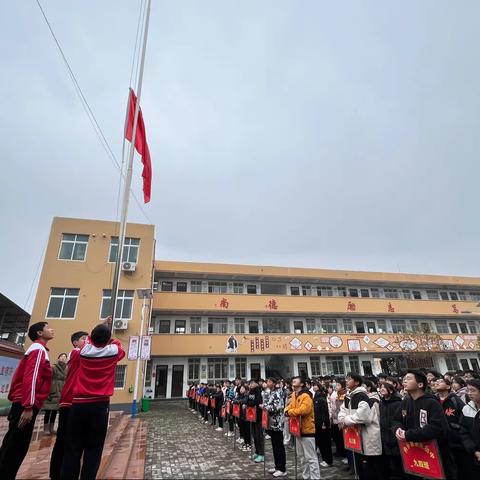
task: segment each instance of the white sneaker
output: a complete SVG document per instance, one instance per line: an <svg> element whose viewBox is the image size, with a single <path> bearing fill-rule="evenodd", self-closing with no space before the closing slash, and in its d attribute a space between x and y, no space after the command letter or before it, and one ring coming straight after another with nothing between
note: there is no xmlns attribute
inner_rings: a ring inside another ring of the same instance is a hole
<svg viewBox="0 0 480 480"><path fill-rule="evenodd" d="M348 459L347 458L343 458L342 461L342 463L346 465L347 463L348 465Z"/></svg>
<svg viewBox="0 0 480 480"><path fill-rule="evenodd" d="M222 427L218 427L214 430L217 431L223 431L223 428Z"/></svg>
<svg viewBox="0 0 480 480"><path fill-rule="evenodd" d="M267 433L265 436L265 440L266 438L267 440L271 438Z"/></svg>
<svg viewBox="0 0 480 480"><path fill-rule="evenodd" d="M272 474L275 473L277 471L276 468L271 468L267 470L269 474L270 473Z"/></svg>
<svg viewBox="0 0 480 480"><path fill-rule="evenodd" d="M273 473L273 477L283 477L287 476L287 472L283 472L279 470L278 470Z"/></svg>
<svg viewBox="0 0 480 480"><path fill-rule="evenodd" d="M236 443L242 443L243 440L240 436L236 441Z"/></svg>
<svg viewBox="0 0 480 480"><path fill-rule="evenodd" d="M208 424L209 422L207 419L205 422L204 420L204 424Z"/></svg>
<svg viewBox="0 0 480 480"><path fill-rule="evenodd" d="M227 436L229 432L225 432L224 435L225 436Z"/></svg>
<svg viewBox="0 0 480 480"><path fill-rule="evenodd" d="M328 467L328 464L324 461L322 461L318 464L323 467Z"/></svg>
<svg viewBox="0 0 480 480"><path fill-rule="evenodd" d="M227 434L227 437L231 437L234 436L234 432L230 432L230 430Z"/></svg>

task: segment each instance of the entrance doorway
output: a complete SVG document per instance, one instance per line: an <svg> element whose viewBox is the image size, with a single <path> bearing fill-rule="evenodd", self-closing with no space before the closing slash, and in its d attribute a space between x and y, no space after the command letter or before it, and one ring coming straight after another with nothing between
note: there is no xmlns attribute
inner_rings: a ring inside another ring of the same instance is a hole
<svg viewBox="0 0 480 480"><path fill-rule="evenodd" d="M183 388L184 366L182 365L173 365L172 370L171 398L178 397L183 397Z"/></svg>
<svg viewBox="0 0 480 480"><path fill-rule="evenodd" d="M168 365L156 365L155 384L155 398L166 398L167 381Z"/></svg>
<svg viewBox="0 0 480 480"><path fill-rule="evenodd" d="M257 380L261 378L261 368L259 363L253 363L250 365L250 369L251 379L253 379Z"/></svg>
<svg viewBox="0 0 480 480"><path fill-rule="evenodd" d="M293 361L291 357L284 355L273 355L269 357L265 357L265 373L266 377L281 378L290 378L293 374Z"/></svg>

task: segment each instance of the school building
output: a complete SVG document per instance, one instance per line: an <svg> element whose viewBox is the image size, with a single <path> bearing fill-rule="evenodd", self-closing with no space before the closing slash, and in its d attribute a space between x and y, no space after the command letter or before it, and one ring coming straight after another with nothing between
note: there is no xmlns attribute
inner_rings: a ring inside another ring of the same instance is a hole
<svg viewBox="0 0 480 480"><path fill-rule="evenodd" d="M130 336L152 334L151 357L142 368L140 392L155 398L183 397L189 381L219 381L227 378L306 375L310 377L330 374L343 375L352 370L365 374L397 373L408 367L428 367L441 371L463 369L480 370L479 344L480 322L480 278L411 274L182 262L155 260L155 237L153 225L129 224L123 254L115 333L127 350ZM46 320L54 327L56 336L50 345L52 363L61 352L70 350L69 337L73 331L91 328L109 313L114 264L118 249L118 224L114 222L65 218L54 218L31 319L31 323ZM132 402L136 363L126 358L117 369L115 394L112 403L119 407ZM140 332L141 299L137 297L136 290L151 287L154 292L144 331Z"/></svg>

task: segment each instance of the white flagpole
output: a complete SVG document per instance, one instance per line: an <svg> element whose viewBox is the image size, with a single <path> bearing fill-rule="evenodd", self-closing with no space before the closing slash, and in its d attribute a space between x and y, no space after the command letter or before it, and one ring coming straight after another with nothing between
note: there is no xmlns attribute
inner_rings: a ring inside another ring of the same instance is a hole
<svg viewBox="0 0 480 480"><path fill-rule="evenodd" d="M148 0L145 21L140 67L136 94L137 98L134 115L132 138L130 146L127 170L125 182L118 244L118 249L111 295L112 331L116 313L116 300L118 296L119 283L121 272L121 267L126 230L127 218L130 194L132 177L133 160L135 149L135 144L142 89L143 78L149 23L151 0Z"/></svg>

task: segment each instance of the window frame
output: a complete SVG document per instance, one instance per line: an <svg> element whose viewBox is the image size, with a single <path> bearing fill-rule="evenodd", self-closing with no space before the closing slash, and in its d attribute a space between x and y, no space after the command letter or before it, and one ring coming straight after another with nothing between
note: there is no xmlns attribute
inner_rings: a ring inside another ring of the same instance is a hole
<svg viewBox="0 0 480 480"><path fill-rule="evenodd" d="M123 259L123 253L122 251L121 263L127 262L132 263L138 264L140 255L140 247L141 239L137 237L125 237L125 241L123 247L124 252L127 247L127 259ZM115 263L116 259L111 260L112 256L112 247L115 246L117 247L117 251L118 253L119 241L119 237L115 236L110 236L110 243L108 257L108 263ZM130 249L133 247L137 249L136 261L129 260L130 254ZM131 244L132 240L138 240L138 245L133 245ZM117 239L115 245L114 241L115 237ZM127 245L127 239L129 243Z"/></svg>
<svg viewBox="0 0 480 480"><path fill-rule="evenodd" d="M125 389L127 373L127 364L117 364L115 368L114 383L114 390L121 390ZM123 383L121 387L117 387L117 376L119 368L123 370Z"/></svg>
<svg viewBox="0 0 480 480"><path fill-rule="evenodd" d="M57 260L60 261L85 262L86 260L88 249L90 234L80 234L66 233L62 233L62 237L60 241L60 244L58 252ZM80 244L85 244L84 258L81 260L71 258L69 259L59 257L62 250L62 246L64 242L73 244L71 256L73 256L77 243ZM75 235L75 240L64 240L63 237L65 235ZM77 239L78 236L87 237L86 242L80 241L80 243Z"/></svg>
<svg viewBox="0 0 480 480"><path fill-rule="evenodd" d="M187 329L186 324L187 323L185 319L175 319L174 328L174 334L179 335L184 335L187 333ZM183 332L177 331L177 329L181 329L183 328ZM179 326L176 325L183 323L183 327Z"/></svg>
<svg viewBox="0 0 480 480"><path fill-rule="evenodd" d="M125 304L125 300L131 300L130 317L120 317L116 316L114 320L130 320L133 318L134 300L135 299L134 290L124 289L118 289L118 295L116 300L118 306L118 302L121 301L121 309L122 315L124 308ZM104 302L108 300L110 303L110 311L111 309L111 289L102 289L102 300L100 306L100 310L99 319L104 320L111 314L109 313L105 316L101 316L104 308ZM126 292L131 292L131 296L125 296ZM105 295L105 291L106 292L110 291L110 295ZM116 307L116 314L118 313L118 309Z"/></svg>
<svg viewBox="0 0 480 480"><path fill-rule="evenodd" d="M54 319L73 320L76 318L76 314L78 306L79 296L80 292L80 288L58 287L50 287L50 293L49 298L47 306L47 310L45 315L45 319ZM65 300L68 298L76 298L75 305L74 314L73 312L73 317L68 317L62 316L63 311L65 307ZM49 312L52 298L62 298L62 303L59 316L49 316ZM61 297L59 294L53 294L53 289L61 289L65 291ZM77 296L71 295L67 295L67 290L77 290Z"/></svg>

